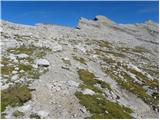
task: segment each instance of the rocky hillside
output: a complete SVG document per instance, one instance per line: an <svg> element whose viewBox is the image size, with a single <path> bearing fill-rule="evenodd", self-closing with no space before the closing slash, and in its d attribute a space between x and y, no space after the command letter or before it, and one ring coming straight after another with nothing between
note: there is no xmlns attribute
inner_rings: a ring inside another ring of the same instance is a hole
<svg viewBox="0 0 160 120"><path fill-rule="evenodd" d="M80 18L77 28L72 28L55 25L49 25L39 24L32 26L17 24L5 21L1 21L1 94L1 117L9 119L10 118L73 118L158 118L159 106L159 81L158 44L158 37L159 33L158 28L158 24L151 21L146 21L145 23L135 24L119 24L103 16L96 16L95 20L89 20L84 18Z"/></svg>

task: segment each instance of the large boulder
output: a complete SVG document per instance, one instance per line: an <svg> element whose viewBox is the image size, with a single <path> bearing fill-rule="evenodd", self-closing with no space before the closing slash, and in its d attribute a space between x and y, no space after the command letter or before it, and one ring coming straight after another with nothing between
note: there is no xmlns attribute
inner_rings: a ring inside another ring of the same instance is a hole
<svg viewBox="0 0 160 120"><path fill-rule="evenodd" d="M47 67L51 64L45 59L38 59L36 62L37 67L38 66Z"/></svg>

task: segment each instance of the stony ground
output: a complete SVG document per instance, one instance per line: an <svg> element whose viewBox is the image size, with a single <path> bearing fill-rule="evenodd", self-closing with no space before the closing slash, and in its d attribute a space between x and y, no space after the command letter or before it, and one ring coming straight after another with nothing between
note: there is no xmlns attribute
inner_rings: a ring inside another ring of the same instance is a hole
<svg viewBox="0 0 160 120"><path fill-rule="evenodd" d="M2 21L1 28L1 36L2 40L1 45L2 49L1 58L1 117L6 119L13 118L96 118L158 118L159 104L159 86L158 47L158 25L150 21L141 24L131 25L119 25L102 16L97 16L95 20L88 20L82 17L76 29L53 25L46 25L40 24L33 26L20 25L4 21Z"/></svg>

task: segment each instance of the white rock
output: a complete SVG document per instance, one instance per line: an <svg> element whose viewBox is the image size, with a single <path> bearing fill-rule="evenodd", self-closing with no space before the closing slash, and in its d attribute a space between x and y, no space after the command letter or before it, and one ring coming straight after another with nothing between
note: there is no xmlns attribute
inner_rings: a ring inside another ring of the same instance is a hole
<svg viewBox="0 0 160 120"><path fill-rule="evenodd" d="M17 71L12 71L12 74L17 74L19 72Z"/></svg>
<svg viewBox="0 0 160 120"><path fill-rule="evenodd" d="M55 91L60 91L62 89L59 87L54 88L57 90Z"/></svg>
<svg viewBox="0 0 160 120"><path fill-rule="evenodd" d="M17 80L18 79L18 75L16 74L17 75L13 75L11 79L13 80Z"/></svg>
<svg viewBox="0 0 160 120"><path fill-rule="evenodd" d="M80 108L80 110L82 113L86 113L87 112L85 108Z"/></svg>
<svg viewBox="0 0 160 120"><path fill-rule="evenodd" d="M32 110L31 109L31 105L27 104L29 105L25 105L18 108L19 111L24 112Z"/></svg>
<svg viewBox="0 0 160 120"><path fill-rule="evenodd" d="M45 59L39 59L36 61L36 65L41 66L49 67L48 66L50 65L48 61Z"/></svg>
<svg viewBox="0 0 160 120"><path fill-rule="evenodd" d="M63 49L61 45L57 44L53 44L52 47L52 51L57 52L64 50Z"/></svg>
<svg viewBox="0 0 160 120"><path fill-rule="evenodd" d="M19 70L18 66L17 68L16 66L15 70Z"/></svg>
<svg viewBox="0 0 160 120"><path fill-rule="evenodd" d="M72 80L68 81L69 86L73 86L78 87L79 85L80 84L74 81L70 81Z"/></svg>
<svg viewBox="0 0 160 120"><path fill-rule="evenodd" d="M89 89L84 89L82 92L83 94L88 95L94 95L95 93L95 92Z"/></svg>
<svg viewBox="0 0 160 120"><path fill-rule="evenodd" d="M11 60L15 60L16 58L14 54L10 54L9 57Z"/></svg>
<svg viewBox="0 0 160 120"><path fill-rule="evenodd" d="M9 84L4 84L6 85L1 85L1 90L3 90L9 88Z"/></svg>
<svg viewBox="0 0 160 120"><path fill-rule="evenodd" d="M94 53L93 58L98 58L98 55L95 55Z"/></svg>
<svg viewBox="0 0 160 120"><path fill-rule="evenodd" d="M128 67L133 69L137 71L142 73L142 70L141 70L136 66L132 64L128 64Z"/></svg>
<svg viewBox="0 0 160 120"><path fill-rule="evenodd" d="M33 64L32 67L37 69L39 67L37 65Z"/></svg>
<svg viewBox="0 0 160 120"><path fill-rule="evenodd" d="M16 59L13 60L14 63L18 63L18 60Z"/></svg>
<svg viewBox="0 0 160 120"><path fill-rule="evenodd" d="M2 64L0 64L0 67L4 67L4 65Z"/></svg>
<svg viewBox="0 0 160 120"><path fill-rule="evenodd" d="M66 58L62 58L67 61L70 60L68 57L64 57Z"/></svg>
<svg viewBox="0 0 160 120"><path fill-rule="evenodd" d="M24 70L20 70L20 73L26 72Z"/></svg>
<svg viewBox="0 0 160 120"><path fill-rule="evenodd" d="M38 115L42 118L46 118L49 114L48 112L44 111L38 111Z"/></svg>
<svg viewBox="0 0 160 120"><path fill-rule="evenodd" d="M19 58L28 58L30 56L28 55L23 53L21 54L20 54L15 55Z"/></svg>
<svg viewBox="0 0 160 120"><path fill-rule="evenodd" d="M86 51L86 49L81 45L83 44L79 44L74 46L76 47L76 48L81 51L85 53Z"/></svg>

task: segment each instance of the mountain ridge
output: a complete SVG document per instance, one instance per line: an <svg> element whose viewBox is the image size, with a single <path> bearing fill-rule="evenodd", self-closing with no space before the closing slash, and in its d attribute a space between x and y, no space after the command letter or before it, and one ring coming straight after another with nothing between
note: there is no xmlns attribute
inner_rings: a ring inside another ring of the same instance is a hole
<svg viewBox="0 0 160 120"><path fill-rule="evenodd" d="M159 69L159 59L158 52L159 43L158 34L159 36L158 24L149 21L141 24L130 24L124 25L116 23L103 16L96 16L96 18L92 20L81 18L77 28L73 28L56 25L52 25L38 24L34 26L24 25L2 21L0 26L1 30L1 51L2 55L1 64L1 69L2 73L1 80L1 90L2 96L1 101L2 110L1 114L3 118L58 118L112 118L116 119L123 118L158 118L159 108L159 72L157 72Z"/></svg>

